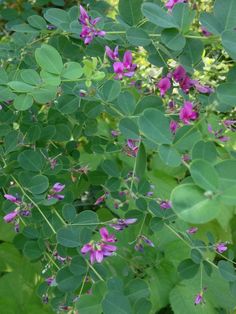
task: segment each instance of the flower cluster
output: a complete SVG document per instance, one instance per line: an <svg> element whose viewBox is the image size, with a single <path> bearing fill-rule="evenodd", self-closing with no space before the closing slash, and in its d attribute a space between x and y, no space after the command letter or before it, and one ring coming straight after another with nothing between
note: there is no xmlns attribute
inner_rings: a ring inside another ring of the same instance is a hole
<svg viewBox="0 0 236 314"><path fill-rule="evenodd" d="M130 157L136 157L138 153L139 148L139 144L140 140L136 139L128 139L126 144L124 148L124 152Z"/></svg>
<svg viewBox="0 0 236 314"><path fill-rule="evenodd" d="M144 235L140 235L139 237L138 235L137 241L135 245L135 250L141 252L145 251L144 250L144 248L143 243L149 245L147 246L153 247L155 246L153 242L145 236Z"/></svg>
<svg viewBox="0 0 236 314"><path fill-rule="evenodd" d="M65 187L66 186L60 183L55 183L50 191L50 194L48 195L48 199L54 199L52 198L59 200L60 200L64 199L64 195L61 194L57 194L59 193L63 190L64 190Z"/></svg>
<svg viewBox="0 0 236 314"><path fill-rule="evenodd" d="M229 141L230 138L229 137L224 135L224 133L223 135L224 131L225 130L221 129L217 131L214 131L211 125L212 124L208 124L208 132L214 135L214 137L218 140L222 142L226 142Z"/></svg>
<svg viewBox="0 0 236 314"><path fill-rule="evenodd" d="M109 234L108 230L104 227L100 229L101 240L99 242L93 241L90 242L84 245L81 250L81 253L84 254L90 253L90 261L92 264L96 262L101 263L105 257L113 255L113 253L117 250L117 246L113 245L107 243L113 243L117 241L114 235L113 234Z"/></svg>
<svg viewBox="0 0 236 314"><path fill-rule="evenodd" d="M89 16L86 10L80 5L80 14L79 21L82 26L82 31L80 34L80 36L84 42L85 45L87 45L92 42L92 40L96 37L104 37L106 33L105 31L97 29L96 26L96 25L100 20L100 18L99 17L94 19L91 18L91 16Z"/></svg>
<svg viewBox="0 0 236 314"><path fill-rule="evenodd" d="M120 80L122 80L124 76L127 77L131 77L134 75L136 68L137 70L137 65L135 64L133 64L133 60L131 51L127 51L125 52L123 57L123 61L120 61L119 58L118 47L115 48L113 52L107 45L105 49L106 50L106 54L112 61L116 61L113 64L114 73L116 74L115 79Z"/></svg>
<svg viewBox="0 0 236 314"><path fill-rule="evenodd" d="M163 77L156 85L156 86L160 91L161 96L164 97L165 95L172 86L173 82L178 83L182 91L187 94L191 88L195 88L198 92L205 94L209 94L213 92L214 91L211 87L200 84L199 80L194 80L189 77L184 67L180 65L172 72L174 73L168 73L167 76Z"/></svg>

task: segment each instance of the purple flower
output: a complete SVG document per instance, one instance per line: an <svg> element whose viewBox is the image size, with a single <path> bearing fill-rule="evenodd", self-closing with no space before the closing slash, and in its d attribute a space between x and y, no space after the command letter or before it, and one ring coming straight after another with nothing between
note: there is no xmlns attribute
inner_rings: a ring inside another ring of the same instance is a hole
<svg viewBox="0 0 236 314"><path fill-rule="evenodd" d="M95 18L94 20L90 17L85 9L80 5L80 14L79 21L82 26L82 30L80 34L80 37L83 39L85 44L87 45L92 42L93 39L98 36L100 37L104 37L106 33L105 31L99 30L95 27L98 22L99 22L100 18Z"/></svg>
<svg viewBox="0 0 236 314"><path fill-rule="evenodd" d="M194 304L195 305L197 305L203 303L203 296L202 292L198 294L197 295L195 299Z"/></svg>
<svg viewBox="0 0 236 314"><path fill-rule="evenodd" d="M20 204L21 202L21 200L17 197L14 196L10 194L5 194L4 197L8 200L14 203Z"/></svg>
<svg viewBox="0 0 236 314"><path fill-rule="evenodd" d="M20 213L21 216L27 217L31 215L31 211L29 210L24 209L26 210L21 210Z"/></svg>
<svg viewBox="0 0 236 314"><path fill-rule="evenodd" d="M185 100L184 105L181 109L179 114L179 118L181 119L184 124L190 124L190 120L196 120L198 118L198 114L197 112L193 110L193 104L190 102Z"/></svg>
<svg viewBox="0 0 236 314"><path fill-rule="evenodd" d="M102 242L92 242L94 241L91 242L86 244L81 248L81 252L82 254L86 254L89 253L90 255L90 261L92 265L96 260L99 263L101 263L105 257L113 255L113 254L117 249L117 247L113 245L106 244Z"/></svg>
<svg viewBox="0 0 236 314"><path fill-rule="evenodd" d="M47 26L47 30L55 30L57 27L55 25L49 24Z"/></svg>
<svg viewBox="0 0 236 314"><path fill-rule="evenodd" d="M108 230L104 227L100 229L100 233L102 240L102 241L107 242L116 242L117 240L114 235L115 234L109 234Z"/></svg>
<svg viewBox="0 0 236 314"><path fill-rule="evenodd" d="M182 159L184 162L187 162L191 160L190 155L188 154L183 154Z"/></svg>
<svg viewBox="0 0 236 314"><path fill-rule="evenodd" d="M137 65L132 63L132 55L131 51L126 51L124 54L123 58L123 62L120 61L114 62L113 67L114 71L116 74L115 79L123 80L123 76L129 77L132 77L137 67Z"/></svg>
<svg viewBox="0 0 236 314"><path fill-rule="evenodd" d="M192 80L192 83L193 85L196 89L198 91L201 93L205 94L209 94L214 92L214 89L208 86L201 85L197 80Z"/></svg>
<svg viewBox="0 0 236 314"><path fill-rule="evenodd" d="M102 201L103 203L106 197L106 194L105 194L103 195L97 199L95 203L94 204L94 205L98 205L102 203Z"/></svg>
<svg viewBox="0 0 236 314"><path fill-rule="evenodd" d="M171 11L176 4L180 3L184 3L188 1L189 0L168 0L165 6L166 6L167 9Z"/></svg>
<svg viewBox="0 0 236 314"><path fill-rule="evenodd" d="M117 45L114 50L114 51L107 46L105 46L105 50L106 54L110 59L114 61L119 58L118 47Z"/></svg>
<svg viewBox="0 0 236 314"><path fill-rule="evenodd" d="M184 93L188 93L191 87L193 87L193 82L190 77L186 75L186 77L180 82L179 83L180 87Z"/></svg>
<svg viewBox="0 0 236 314"><path fill-rule="evenodd" d="M173 77L174 79L177 83L180 82L185 79L186 75L187 74L185 69L181 65L177 67L173 73Z"/></svg>
<svg viewBox="0 0 236 314"><path fill-rule="evenodd" d="M139 148L140 147L136 145L141 141L139 140L133 139L129 139L128 138L127 143L125 147L125 151L128 156L132 157L136 157L138 153Z"/></svg>
<svg viewBox="0 0 236 314"><path fill-rule="evenodd" d="M53 189L54 192L57 193L61 192L65 187L66 186L60 183L55 183L52 189Z"/></svg>
<svg viewBox="0 0 236 314"><path fill-rule="evenodd" d="M170 101L168 104L168 106L170 110L174 110L175 106L175 102L174 101Z"/></svg>
<svg viewBox="0 0 236 314"><path fill-rule="evenodd" d="M19 211L15 209L15 210L9 213L3 217L3 218L6 223L10 223L15 220L15 218L19 215Z"/></svg>
<svg viewBox="0 0 236 314"><path fill-rule="evenodd" d="M189 234L195 234L198 230L198 228L196 227L191 227L185 231Z"/></svg>
<svg viewBox="0 0 236 314"><path fill-rule="evenodd" d="M170 126L170 130L174 135L179 127L179 123L177 121L173 120L170 121L170 125L169 128Z"/></svg>
<svg viewBox="0 0 236 314"><path fill-rule="evenodd" d="M227 243L222 242L217 244L216 243L215 249L216 247L216 251L219 253L225 253L223 252L227 251L228 247L227 249Z"/></svg>
<svg viewBox="0 0 236 314"><path fill-rule="evenodd" d="M158 87L160 91L161 97L164 97L167 92L171 87L171 80L167 77L162 78L157 84L157 88Z"/></svg>
<svg viewBox="0 0 236 314"><path fill-rule="evenodd" d="M230 140L230 138L226 136L223 135L224 130L223 129L217 130L219 131L214 131L211 125L212 124L208 124L208 132L213 134L214 135L216 139L220 140L222 142L226 142Z"/></svg>
<svg viewBox="0 0 236 314"><path fill-rule="evenodd" d="M206 27L202 26L201 25L201 30L203 35L207 37L211 36L212 34L212 33L208 31Z"/></svg>
<svg viewBox="0 0 236 314"><path fill-rule="evenodd" d="M115 130L112 130L111 133L112 136L115 137L119 136L120 134L120 132Z"/></svg>
<svg viewBox="0 0 236 314"><path fill-rule="evenodd" d="M130 224L134 224L137 220L136 218L130 218L126 219L117 219L116 223L110 224L110 228L111 227L118 231L121 231L128 227Z"/></svg>
<svg viewBox="0 0 236 314"><path fill-rule="evenodd" d="M234 132L236 131L236 120L226 120L224 121L223 122L224 126L230 130Z"/></svg>
<svg viewBox="0 0 236 314"><path fill-rule="evenodd" d="M143 253L144 252L144 248L142 244L143 243L137 242L134 247L136 251Z"/></svg>
<svg viewBox="0 0 236 314"><path fill-rule="evenodd" d="M45 282L50 286L54 284L55 282L55 278L53 277L49 277L45 279Z"/></svg>
<svg viewBox="0 0 236 314"><path fill-rule="evenodd" d="M160 201L160 207L163 209L170 209L172 206L171 202L167 200L165 201Z"/></svg>
<svg viewBox="0 0 236 314"><path fill-rule="evenodd" d="M141 235L140 238L148 245L152 247L154 247L155 246L153 242L145 236L143 235Z"/></svg>

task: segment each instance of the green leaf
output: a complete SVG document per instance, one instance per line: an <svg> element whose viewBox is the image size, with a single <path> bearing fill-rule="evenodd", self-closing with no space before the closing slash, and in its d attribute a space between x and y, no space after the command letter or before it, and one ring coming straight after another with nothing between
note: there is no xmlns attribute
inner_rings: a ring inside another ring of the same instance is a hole
<svg viewBox="0 0 236 314"><path fill-rule="evenodd" d="M229 30L224 32L223 31L222 37L222 41L223 47L224 47L226 51L233 60L236 60L236 35L235 30Z"/></svg>
<svg viewBox="0 0 236 314"><path fill-rule="evenodd" d="M145 147L142 142L139 147L138 153L136 158L137 158L135 171L136 175L140 178L142 178L145 174L147 163L147 156L145 148Z"/></svg>
<svg viewBox="0 0 236 314"><path fill-rule="evenodd" d="M220 23L223 27L224 30L232 29L236 27L236 23L235 19L236 13L236 2L233 0L223 0L225 1L220 0L216 0L214 6L214 14L216 18Z"/></svg>
<svg viewBox="0 0 236 314"><path fill-rule="evenodd" d="M203 26L210 32L215 35L219 35L222 31L222 26L216 17L212 14L205 12L204 12L200 14L200 21Z"/></svg>
<svg viewBox="0 0 236 314"><path fill-rule="evenodd" d="M33 177L32 178L29 183L28 188L32 194L40 194L44 192L48 189L49 185L49 181L47 177L42 175L37 175Z"/></svg>
<svg viewBox="0 0 236 314"><path fill-rule="evenodd" d="M175 148L167 145L161 145L159 149L159 154L161 159L167 166L172 167L177 167L181 164L182 160L181 161L181 156Z"/></svg>
<svg viewBox="0 0 236 314"><path fill-rule="evenodd" d="M69 268L72 274L79 276L85 275L87 272L88 267L83 257L79 255L78 256L74 256L71 261Z"/></svg>
<svg viewBox="0 0 236 314"><path fill-rule="evenodd" d="M40 31L36 29L25 23L22 24L12 25L10 29L13 31L20 33L29 33L36 34Z"/></svg>
<svg viewBox="0 0 236 314"><path fill-rule="evenodd" d="M38 64L41 68L48 72L55 74L61 74L63 67L62 59L60 55L57 50L53 47L49 45L45 44L44 43L41 47L36 49L35 52L35 57Z"/></svg>
<svg viewBox="0 0 236 314"><path fill-rule="evenodd" d="M76 62L67 62L69 63L65 63L64 66L62 73L62 77L67 79L70 80L75 80L81 77L83 73L83 70L80 64Z"/></svg>
<svg viewBox="0 0 236 314"><path fill-rule="evenodd" d="M105 314L111 314L109 313L118 314L130 314L133 312L132 311L128 298L118 292L109 292L105 297L102 302L102 306L103 312Z"/></svg>
<svg viewBox="0 0 236 314"><path fill-rule="evenodd" d="M30 150L26 150L19 154L17 159L19 164L23 169L36 172L40 171L43 167L45 163L44 158L41 153L37 152L39 151Z"/></svg>
<svg viewBox="0 0 236 314"><path fill-rule="evenodd" d="M70 114L74 112L78 109L80 101L80 99L74 96L70 95L62 95L58 100L57 105L56 103L56 108L61 112L65 114Z"/></svg>
<svg viewBox="0 0 236 314"><path fill-rule="evenodd" d="M152 303L146 299L142 298L138 300L135 304L134 309L134 313L136 314L151 313Z"/></svg>
<svg viewBox="0 0 236 314"><path fill-rule="evenodd" d="M204 46L201 40L195 39L186 39L186 44L182 53L180 56L180 62L183 66L188 67L191 69L197 65L201 60L202 59L202 55L204 48Z"/></svg>
<svg viewBox="0 0 236 314"><path fill-rule="evenodd" d="M193 179L196 184L207 191L211 191L215 192L218 190L219 186L219 178L217 173L213 166L208 162L203 160L196 160L191 163L190 168L190 172Z"/></svg>
<svg viewBox="0 0 236 314"><path fill-rule="evenodd" d="M77 226L67 226L59 229L57 233L57 239L58 243L64 246L64 247L73 248L80 246L80 238L81 228Z"/></svg>
<svg viewBox="0 0 236 314"><path fill-rule="evenodd" d="M213 142L209 142L199 141L194 146L192 150L192 159L201 159L205 160L209 162L213 162L216 161L217 157L217 152L215 144Z"/></svg>
<svg viewBox="0 0 236 314"><path fill-rule="evenodd" d="M119 128L122 134L128 139L138 139L139 137L139 130L137 124L132 119L128 118L124 118L120 120Z"/></svg>
<svg viewBox="0 0 236 314"><path fill-rule="evenodd" d="M33 91L34 87L35 86L30 85L20 81L13 81L8 83L8 84L10 87L10 88L17 92L21 92L25 93Z"/></svg>
<svg viewBox="0 0 236 314"><path fill-rule="evenodd" d="M14 100L13 104L15 108L16 109L20 111L23 111L29 109L33 104L33 97L29 95L25 94L21 94L23 95L18 95Z"/></svg>
<svg viewBox="0 0 236 314"><path fill-rule="evenodd" d="M179 30L184 33L188 31L195 17L196 13L196 12L190 9L188 4L182 3L177 3L174 7L172 11L173 18L176 23L179 27Z"/></svg>
<svg viewBox="0 0 236 314"><path fill-rule="evenodd" d="M91 210L85 210L82 212L80 212L74 222L83 225L88 225L88 227L92 228L96 227L96 224L99 223L98 217L96 213L97 212L95 212ZM90 225L91 223L91 227Z"/></svg>
<svg viewBox="0 0 236 314"><path fill-rule="evenodd" d="M4 68L0 68L0 82L1 86L3 83L3 85L8 83L8 75L5 69Z"/></svg>
<svg viewBox="0 0 236 314"><path fill-rule="evenodd" d="M56 278L56 281L58 285L58 289L63 292L68 292L73 291L80 286L82 282L83 276L77 276L70 272L70 271L69 267L66 266L58 271Z"/></svg>
<svg viewBox="0 0 236 314"><path fill-rule="evenodd" d="M41 83L41 79L39 75L35 70L31 69L23 69L25 70L21 70L20 75L23 81L28 84L35 85L39 84Z"/></svg>
<svg viewBox="0 0 236 314"><path fill-rule="evenodd" d="M159 5L152 3L147 3L149 2L142 4L142 12L145 17L151 22L156 25L165 28L174 28L178 27L178 26L171 15L167 14L165 10L163 10Z"/></svg>
<svg viewBox="0 0 236 314"><path fill-rule="evenodd" d="M225 102L223 103L227 103L230 105L234 106L236 102L236 93L235 84L233 83L222 83L224 84L220 84L217 89L217 95L220 101ZM236 58L236 55L235 56Z"/></svg>
<svg viewBox="0 0 236 314"><path fill-rule="evenodd" d="M42 86L38 88L31 92L31 94L36 102L40 104L45 104L55 99L56 98L57 88L56 86Z"/></svg>
<svg viewBox="0 0 236 314"><path fill-rule="evenodd" d="M126 36L128 41L131 45L138 46L143 46L143 47L147 46L151 43L151 39L150 39L148 34L143 30L139 28L131 27L126 32Z"/></svg>
<svg viewBox="0 0 236 314"><path fill-rule="evenodd" d="M171 144L172 139L172 135L169 129L169 121L164 115L161 111L153 109L146 109L139 119L139 126L140 130L147 138L148 139L156 143L161 144Z"/></svg>
<svg viewBox="0 0 236 314"><path fill-rule="evenodd" d="M101 299L94 295L82 295L78 302L76 304L77 309L78 309L80 314L102 314Z"/></svg>
<svg viewBox="0 0 236 314"><path fill-rule="evenodd" d="M32 15L27 18L28 23L35 28L41 30L46 29L47 25L46 21L40 16L38 15Z"/></svg>
<svg viewBox="0 0 236 314"><path fill-rule="evenodd" d="M37 241L27 241L24 247L23 251L24 255L30 259L30 260L34 260L39 259L42 255L43 252L42 251L39 246Z"/></svg>
<svg viewBox="0 0 236 314"><path fill-rule="evenodd" d="M176 213L179 218L187 222L195 224L202 224L212 220L216 218L220 210L219 202L216 198L212 197L213 198L208 198L204 195L204 191L199 188L193 184L183 184L176 187L172 192L171 196L171 200L174 212Z"/></svg>
<svg viewBox="0 0 236 314"><path fill-rule="evenodd" d="M178 271L180 275L183 279L188 279L193 277L197 274L199 269L199 265L195 263L190 259L186 259L181 262L178 267Z"/></svg>
<svg viewBox="0 0 236 314"><path fill-rule="evenodd" d="M109 80L107 81L106 81L103 87L103 95L105 100L109 102L110 102L117 98L119 95L121 91L121 85L119 81L113 80Z"/></svg>
<svg viewBox="0 0 236 314"><path fill-rule="evenodd" d="M114 177L118 177L120 176L120 172L117 164L114 160L104 160L103 164L102 162L102 167L105 172L106 173L111 176Z"/></svg>
<svg viewBox="0 0 236 314"><path fill-rule="evenodd" d="M118 110L122 113L126 115L132 115L134 112L136 106L136 102L134 97L130 92L126 91L127 92L120 93L117 100Z"/></svg>
<svg viewBox="0 0 236 314"><path fill-rule="evenodd" d="M119 4L118 7L120 15L125 22L130 25L134 25L138 23L142 18L141 8L142 0L119 0Z"/></svg>
<svg viewBox="0 0 236 314"><path fill-rule="evenodd" d="M222 277L227 281L232 282L236 281L236 273L234 267L232 263L228 261L226 261L222 260L218 262L218 265L219 271Z"/></svg>
<svg viewBox="0 0 236 314"><path fill-rule="evenodd" d="M200 249L192 249L191 252L191 258L194 263L199 264L202 262L203 258L203 257L200 251L198 250Z"/></svg>
<svg viewBox="0 0 236 314"><path fill-rule="evenodd" d="M142 298L148 298L150 295L149 287L148 287L147 283L143 280L137 278L128 282L128 283L125 287L125 296L127 296L130 302L133 303L137 301Z"/></svg>
<svg viewBox="0 0 236 314"><path fill-rule="evenodd" d="M68 13L64 10L63 10L56 8L49 8L44 15L44 18L52 24L60 28L61 26L62 28L63 24L69 24L71 21Z"/></svg>
<svg viewBox="0 0 236 314"><path fill-rule="evenodd" d="M46 70L41 70L40 73L41 78L45 85L59 86L61 84L61 80L59 75L57 75L44 71Z"/></svg>
<svg viewBox="0 0 236 314"><path fill-rule="evenodd" d="M184 37L180 34L178 30L174 28L169 28L171 29L166 29L162 32L161 36L161 40L163 44L164 43L166 47L170 49L175 51L182 50L184 47L186 43L186 41Z"/></svg>

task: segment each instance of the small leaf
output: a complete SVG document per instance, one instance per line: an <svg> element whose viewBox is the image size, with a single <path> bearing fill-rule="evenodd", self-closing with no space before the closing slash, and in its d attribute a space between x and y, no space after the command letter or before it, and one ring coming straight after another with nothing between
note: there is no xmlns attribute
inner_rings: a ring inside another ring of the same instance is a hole
<svg viewBox="0 0 236 314"><path fill-rule="evenodd" d="M23 95L18 95L14 100L13 104L16 109L22 111L29 109L33 104L33 97L31 95L21 94Z"/></svg>
<svg viewBox="0 0 236 314"><path fill-rule="evenodd" d="M151 43L151 39L150 39L148 34L143 30L139 28L136 28L132 27L127 30L126 35L128 41L131 45L138 46L143 46L143 47L147 46Z"/></svg>
<svg viewBox="0 0 236 314"><path fill-rule="evenodd" d="M53 47L49 45L45 44L44 43L41 47L36 49L35 52L35 56L36 60L40 67L46 71L47 71L54 74L60 74L63 68L62 58L61 57L57 50Z"/></svg>
<svg viewBox="0 0 236 314"><path fill-rule="evenodd" d="M228 261L226 261L222 260L218 262L219 271L223 278L227 281L232 282L236 281L236 273L232 263Z"/></svg>
<svg viewBox="0 0 236 314"><path fill-rule="evenodd" d="M199 265L195 263L190 259L186 259L181 262L178 267L178 271L183 279L189 279L195 276L197 273L199 269Z"/></svg>
<svg viewBox="0 0 236 314"><path fill-rule="evenodd" d="M107 80L103 87L103 95L106 101L110 102L117 98L119 95L121 91L121 85L119 81L113 80Z"/></svg>

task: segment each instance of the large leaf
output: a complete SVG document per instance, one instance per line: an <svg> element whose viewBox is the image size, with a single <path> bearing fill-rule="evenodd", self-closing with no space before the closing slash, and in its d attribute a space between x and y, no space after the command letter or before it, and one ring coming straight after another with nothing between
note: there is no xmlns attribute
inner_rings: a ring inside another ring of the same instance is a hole
<svg viewBox="0 0 236 314"><path fill-rule="evenodd" d="M130 25L134 25L138 23L140 21L142 17L141 8L142 0L119 0L119 4L118 6L119 12L122 18L126 23Z"/></svg>
<svg viewBox="0 0 236 314"><path fill-rule="evenodd" d="M229 31L225 31L222 35L222 43L225 49L232 59L236 60L236 35L235 30L227 30Z"/></svg>
<svg viewBox="0 0 236 314"><path fill-rule="evenodd" d="M143 14L149 21L158 26L165 28L178 28L178 26L177 24L171 15L167 14L165 10L160 7L159 5L152 3L151 3L148 2L143 4L142 9Z"/></svg>
<svg viewBox="0 0 236 314"><path fill-rule="evenodd" d="M188 4L182 3L178 3L180 4L175 5L173 9L172 13L174 20L177 24L178 25L181 32L185 32L188 31L192 23L195 16L196 12L190 9Z"/></svg>
<svg viewBox="0 0 236 314"><path fill-rule="evenodd" d="M44 43L41 47L36 49L35 52L35 57L38 64L41 68L48 72L55 74L60 74L63 68L62 58L61 57L57 50L53 47L49 45L45 44Z"/></svg>
<svg viewBox="0 0 236 314"><path fill-rule="evenodd" d="M161 111L153 109L148 109L144 111L143 115L140 116L139 120L139 124L140 130L147 138L148 139L156 143L161 144L170 144L172 140L172 135L169 129L169 121L164 115Z"/></svg>
<svg viewBox="0 0 236 314"><path fill-rule="evenodd" d="M189 223L202 224L212 220L216 218L220 210L219 202L216 198L212 197L210 198L203 194L205 192L193 184L183 184L178 186L172 191L171 198L173 209L179 218Z"/></svg>
<svg viewBox="0 0 236 314"><path fill-rule="evenodd" d="M132 311L128 298L123 295L123 294L116 292L109 292L105 297L103 301L102 302L103 313L106 314L111 314L109 313L118 314L130 314L133 312Z"/></svg>
<svg viewBox="0 0 236 314"><path fill-rule="evenodd" d="M216 18L220 23L222 25L224 30L233 29L235 26L236 28L236 22L235 18L236 14L236 4L235 0L216 0L214 6L214 14Z"/></svg>

